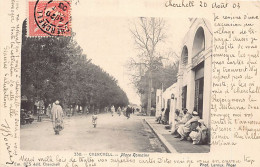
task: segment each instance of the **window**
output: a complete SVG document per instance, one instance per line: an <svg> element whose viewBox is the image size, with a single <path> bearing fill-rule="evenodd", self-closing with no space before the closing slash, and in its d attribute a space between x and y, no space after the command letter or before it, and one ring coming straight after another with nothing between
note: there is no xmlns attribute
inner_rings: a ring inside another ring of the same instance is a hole
<svg viewBox="0 0 260 167"><path fill-rule="evenodd" d="M187 86L184 86L182 89L182 108L186 108L187 94Z"/></svg>
<svg viewBox="0 0 260 167"><path fill-rule="evenodd" d="M203 92L204 82L204 78L201 78L195 81L195 101L194 101L195 103L194 108L199 114L200 118L202 118L203 112Z"/></svg>
<svg viewBox="0 0 260 167"><path fill-rule="evenodd" d="M182 58L182 63L183 65L187 65L188 61L188 50L186 46L184 46L182 52L181 56Z"/></svg>

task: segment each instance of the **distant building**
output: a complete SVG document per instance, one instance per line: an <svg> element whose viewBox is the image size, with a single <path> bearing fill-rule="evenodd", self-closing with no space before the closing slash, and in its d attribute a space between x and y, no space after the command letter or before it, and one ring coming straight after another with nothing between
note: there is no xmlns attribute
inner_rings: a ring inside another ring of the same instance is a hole
<svg viewBox="0 0 260 167"><path fill-rule="evenodd" d="M177 101L178 103L178 99L177 95L179 94L178 89L178 83L174 83L174 84L165 90L163 94L163 100L165 103L164 105L165 109L169 108L169 118L168 122L171 123L173 120L174 122L175 116L174 118L175 114L175 110L178 108Z"/></svg>

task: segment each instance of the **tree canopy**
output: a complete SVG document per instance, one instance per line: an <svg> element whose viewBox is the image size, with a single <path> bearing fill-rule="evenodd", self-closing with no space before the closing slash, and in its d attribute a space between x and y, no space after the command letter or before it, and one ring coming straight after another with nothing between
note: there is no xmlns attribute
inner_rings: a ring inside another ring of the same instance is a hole
<svg viewBox="0 0 260 167"><path fill-rule="evenodd" d="M163 90L167 89L169 87L174 83L177 82L178 64L176 63L177 64L166 65L168 66L163 66L163 64L159 65L158 64L157 70L154 71L152 77L152 81L151 100L151 104L154 108L156 104L156 89L161 89L163 86ZM149 90L147 89L148 85L148 72L145 72L144 75L139 78L139 79L135 77L134 83L138 94L142 95L142 99L141 100L143 107L145 107L146 108L148 100L148 92Z"/></svg>
<svg viewBox="0 0 260 167"><path fill-rule="evenodd" d="M63 104L69 105L74 104L85 106L95 106L101 108L112 104L118 106L126 105L129 103L127 96L117 83L116 79L107 73L100 67L92 63L83 52L82 49L74 39L75 33L68 37L61 37L28 38L24 34L23 38L21 55L22 53L21 86L21 94L26 96L31 101L42 100L47 104L51 103L56 99L60 100Z"/></svg>

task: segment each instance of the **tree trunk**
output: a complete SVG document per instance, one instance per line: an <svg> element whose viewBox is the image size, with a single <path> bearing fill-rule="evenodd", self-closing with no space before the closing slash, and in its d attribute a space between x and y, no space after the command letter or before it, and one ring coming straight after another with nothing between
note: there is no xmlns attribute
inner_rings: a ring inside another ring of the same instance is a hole
<svg viewBox="0 0 260 167"><path fill-rule="evenodd" d="M148 100L147 107L146 116L148 114L150 117L151 113L151 97L152 83L152 79L151 72L149 69L149 74L148 89Z"/></svg>

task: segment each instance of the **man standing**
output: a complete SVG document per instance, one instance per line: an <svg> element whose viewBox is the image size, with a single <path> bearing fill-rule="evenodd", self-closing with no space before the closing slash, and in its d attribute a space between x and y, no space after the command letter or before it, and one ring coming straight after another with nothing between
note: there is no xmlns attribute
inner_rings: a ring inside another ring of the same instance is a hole
<svg viewBox="0 0 260 167"><path fill-rule="evenodd" d="M113 118L115 112L115 108L113 104L111 107L111 114Z"/></svg>
<svg viewBox="0 0 260 167"><path fill-rule="evenodd" d="M51 107L52 109L51 104L49 104L46 110L46 115L51 119L52 118L51 109Z"/></svg>
<svg viewBox="0 0 260 167"><path fill-rule="evenodd" d="M119 117L121 114L121 107L119 106L117 110Z"/></svg>
<svg viewBox="0 0 260 167"><path fill-rule="evenodd" d="M129 104L126 110L126 116L128 120L130 118L130 114L132 111L131 107L130 106Z"/></svg>
<svg viewBox="0 0 260 167"><path fill-rule="evenodd" d="M54 103L51 111L52 115L52 119L53 127L55 134L56 135L58 135L60 131L64 128L63 125L63 111L60 105L59 106L59 101L57 100L56 99L55 103Z"/></svg>

